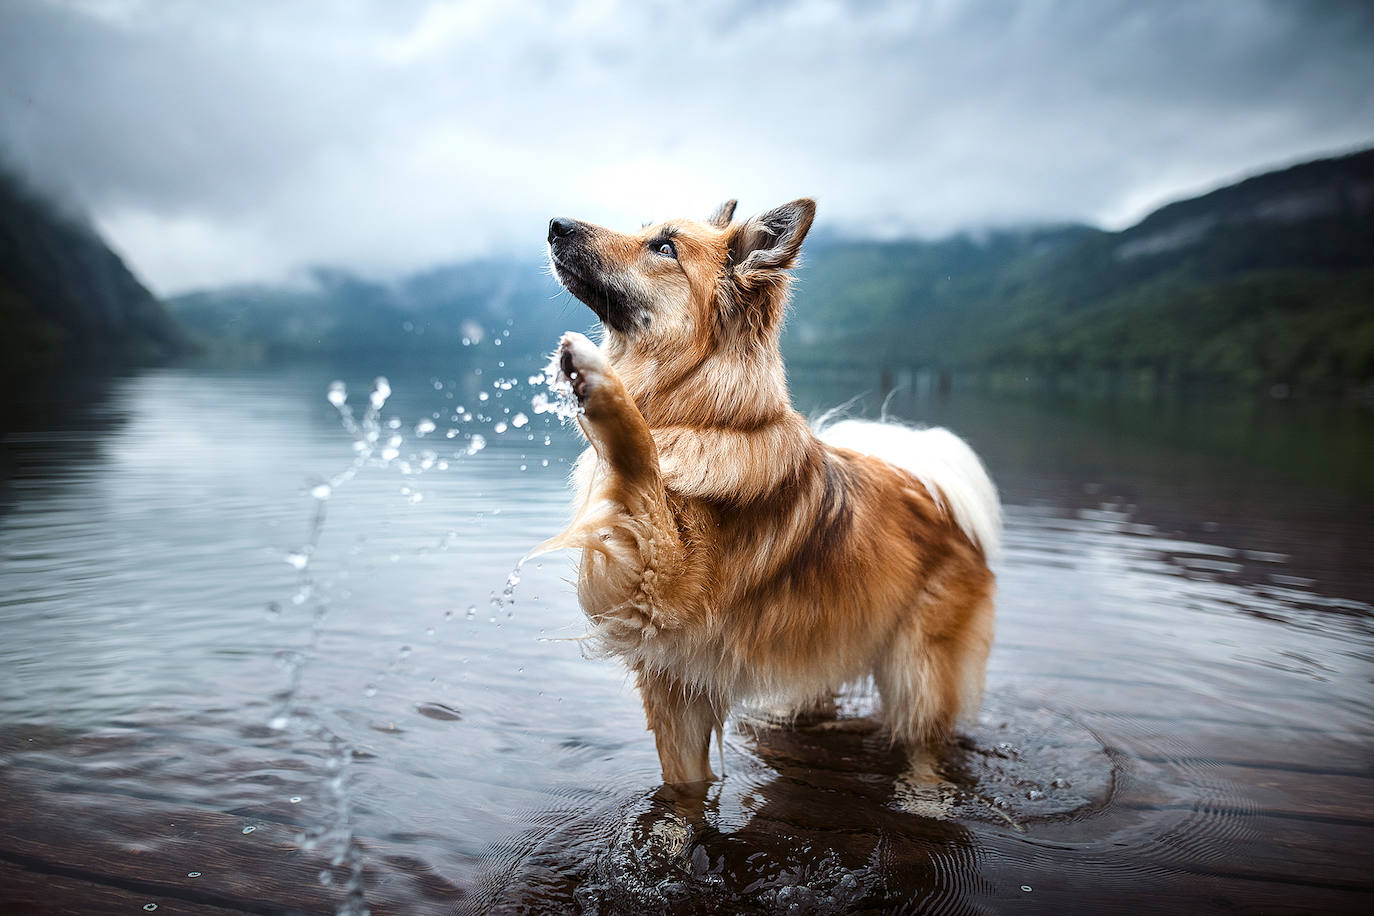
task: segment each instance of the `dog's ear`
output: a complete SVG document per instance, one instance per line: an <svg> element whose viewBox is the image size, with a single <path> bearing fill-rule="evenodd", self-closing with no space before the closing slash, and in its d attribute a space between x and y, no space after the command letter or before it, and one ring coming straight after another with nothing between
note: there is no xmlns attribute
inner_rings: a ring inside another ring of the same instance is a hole
<svg viewBox="0 0 1374 916"><path fill-rule="evenodd" d="M786 302L789 277L788 270L796 264L802 243L813 222L815 211L815 202L804 197L753 217L732 229L729 234L729 258L722 288L722 318L732 316L743 321L757 339L774 339L781 322Z"/></svg>
<svg viewBox="0 0 1374 916"><path fill-rule="evenodd" d="M728 227L733 218L737 204L737 200L731 199L720 204L713 213L708 217L707 222L711 225L719 229L724 229Z"/></svg>
<svg viewBox="0 0 1374 916"><path fill-rule="evenodd" d="M795 265L803 241L811 226L815 215L815 202L803 197L750 218L735 231L730 242L730 260L736 274L742 279L755 272L773 272L786 270Z"/></svg>

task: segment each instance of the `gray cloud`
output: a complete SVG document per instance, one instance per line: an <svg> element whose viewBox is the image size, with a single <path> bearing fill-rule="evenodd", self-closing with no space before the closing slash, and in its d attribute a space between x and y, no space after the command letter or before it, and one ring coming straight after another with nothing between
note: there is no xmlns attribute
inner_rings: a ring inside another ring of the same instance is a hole
<svg viewBox="0 0 1374 916"><path fill-rule="evenodd" d="M34 180L75 200L160 292L237 280L281 278L306 263L330 262L379 273L498 250L537 254L547 217L562 212L625 227L653 217L707 212L721 197L736 196L755 209L806 193L819 197L822 222L851 232L933 234L992 224L1068 218L1122 225L1162 202L1275 164L1374 143L1374 20L1366 3L1216 2L1001 2L675 4L203 3L192 0L9 0L0 11L0 151Z"/></svg>

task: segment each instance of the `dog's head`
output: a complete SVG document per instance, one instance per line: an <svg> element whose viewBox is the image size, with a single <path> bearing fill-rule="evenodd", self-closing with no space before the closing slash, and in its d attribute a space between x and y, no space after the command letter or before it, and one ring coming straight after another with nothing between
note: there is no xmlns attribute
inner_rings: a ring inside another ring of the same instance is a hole
<svg viewBox="0 0 1374 916"><path fill-rule="evenodd" d="M815 203L801 198L741 222L732 222L736 201L725 202L706 222L676 218L628 235L566 217L550 220L548 236L551 263L559 281L598 316L606 330L606 351L642 405L671 390L680 400L697 390L712 391L711 418L700 415L707 406L697 403L692 422L746 423L736 402L746 394L731 390L748 381L776 408L776 388L786 400L778 347L789 278L814 217ZM707 376L685 390L684 384L705 371Z"/></svg>

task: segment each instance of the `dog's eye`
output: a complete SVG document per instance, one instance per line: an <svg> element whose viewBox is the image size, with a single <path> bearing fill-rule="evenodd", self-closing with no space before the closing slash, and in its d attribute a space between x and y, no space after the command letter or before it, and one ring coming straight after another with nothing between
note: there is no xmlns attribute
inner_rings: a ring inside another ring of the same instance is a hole
<svg viewBox="0 0 1374 916"><path fill-rule="evenodd" d="M663 241L654 244L653 250L660 255L676 259L677 255L675 247L671 241Z"/></svg>

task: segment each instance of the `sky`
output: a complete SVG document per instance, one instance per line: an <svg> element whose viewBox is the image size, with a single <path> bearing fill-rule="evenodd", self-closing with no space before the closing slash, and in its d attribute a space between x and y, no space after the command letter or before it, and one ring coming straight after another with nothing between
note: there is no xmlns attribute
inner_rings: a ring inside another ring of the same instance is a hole
<svg viewBox="0 0 1374 916"><path fill-rule="evenodd" d="M907 0L903 2L463 2L244 0L3 0L0 4L0 161L87 216L146 283L160 295L233 283L299 281L310 265L336 265L378 278L481 255L541 257L548 218L563 214L627 230L670 216L705 216L724 198L739 197L741 216L805 195L818 200L818 224L836 233L891 238L1064 220L1123 228L1163 203L1278 166L1374 145L1374 5L1360 0L1066 0Z"/></svg>

